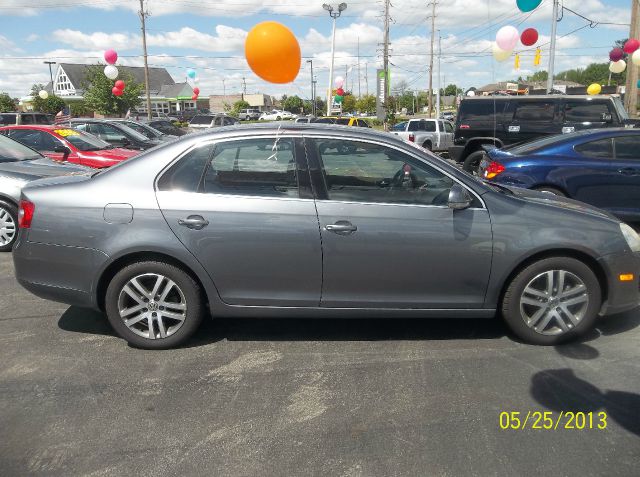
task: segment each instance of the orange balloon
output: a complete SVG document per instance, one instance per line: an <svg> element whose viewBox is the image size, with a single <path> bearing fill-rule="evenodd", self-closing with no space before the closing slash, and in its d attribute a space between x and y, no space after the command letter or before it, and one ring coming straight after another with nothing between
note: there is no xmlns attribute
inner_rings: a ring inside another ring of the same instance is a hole
<svg viewBox="0 0 640 477"><path fill-rule="evenodd" d="M278 84L289 83L295 80L300 70L301 62L301 52L299 44L293 33L285 26L277 22L267 21L257 25L248 33L245 44L245 54L247 62L254 73L261 78L269 82Z"/></svg>

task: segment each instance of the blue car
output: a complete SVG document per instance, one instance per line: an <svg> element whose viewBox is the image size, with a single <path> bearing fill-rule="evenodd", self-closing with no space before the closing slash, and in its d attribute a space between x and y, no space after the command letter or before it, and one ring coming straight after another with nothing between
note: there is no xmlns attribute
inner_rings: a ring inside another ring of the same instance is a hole
<svg viewBox="0 0 640 477"><path fill-rule="evenodd" d="M547 192L581 201L608 211L624 221L640 222L640 129L599 129L581 131L574 133L549 137L519 145L487 150L478 170L478 176L495 183Z"/></svg>

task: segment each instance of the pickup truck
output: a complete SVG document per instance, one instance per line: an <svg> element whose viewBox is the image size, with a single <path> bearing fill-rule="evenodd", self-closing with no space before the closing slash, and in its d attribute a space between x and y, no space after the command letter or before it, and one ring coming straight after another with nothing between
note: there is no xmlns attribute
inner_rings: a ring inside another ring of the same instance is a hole
<svg viewBox="0 0 640 477"><path fill-rule="evenodd" d="M390 132L401 137L406 141L413 142L420 145L426 149L436 152L441 152L448 151L448 148L453 145L454 128L452 123L448 121L440 119L412 119L397 124L391 128Z"/></svg>

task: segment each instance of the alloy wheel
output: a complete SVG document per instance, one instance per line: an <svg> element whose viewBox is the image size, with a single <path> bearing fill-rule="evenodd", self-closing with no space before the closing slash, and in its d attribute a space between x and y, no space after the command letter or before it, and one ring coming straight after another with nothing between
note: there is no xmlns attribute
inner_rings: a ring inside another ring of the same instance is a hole
<svg viewBox="0 0 640 477"><path fill-rule="evenodd" d="M12 216L9 211L1 207L0 208L0 246L5 246L9 244L14 240L17 229L16 224Z"/></svg>
<svg viewBox="0 0 640 477"><path fill-rule="evenodd" d="M118 312L125 325L135 334L148 339L166 338L179 330L185 321L187 313L187 304L184 294L175 282L161 274L147 273L131 278L121 289L118 299Z"/></svg>
<svg viewBox="0 0 640 477"><path fill-rule="evenodd" d="M522 293L520 299L520 307L521 315L527 326L542 335L555 336L567 333L579 325L585 316L589 303L589 296L587 287L581 278L567 270L549 270L538 275L529 282Z"/></svg>

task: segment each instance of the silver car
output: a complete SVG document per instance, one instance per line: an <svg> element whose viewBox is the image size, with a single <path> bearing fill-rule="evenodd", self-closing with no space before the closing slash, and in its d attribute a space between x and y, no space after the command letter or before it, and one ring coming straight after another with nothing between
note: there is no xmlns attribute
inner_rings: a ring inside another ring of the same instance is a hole
<svg viewBox="0 0 640 477"><path fill-rule="evenodd" d="M37 181L24 188L21 202L22 228L14 252L16 277L23 286L39 296L71 304L104 310L115 331L135 347L160 349L180 345L194 332L205 313L218 317L491 317L502 315L513 332L529 343L551 345L574 337L590 329L597 317L637 307L640 239L632 229L606 213L587 205L547 194L495 186L477 180L418 147L391 136L363 128L286 124L257 126L222 128L164 145L90 177L69 177Z"/></svg>
<svg viewBox="0 0 640 477"><path fill-rule="evenodd" d="M18 205L22 188L31 181L45 177L78 174L85 174L95 170L84 166L55 161L44 156L38 152L12 139L0 134L0 252L10 251L17 237L18 227Z"/></svg>

